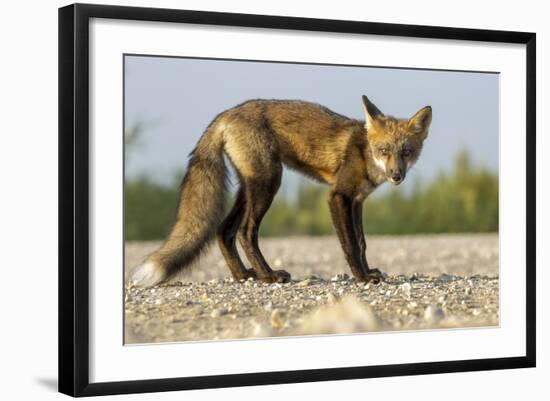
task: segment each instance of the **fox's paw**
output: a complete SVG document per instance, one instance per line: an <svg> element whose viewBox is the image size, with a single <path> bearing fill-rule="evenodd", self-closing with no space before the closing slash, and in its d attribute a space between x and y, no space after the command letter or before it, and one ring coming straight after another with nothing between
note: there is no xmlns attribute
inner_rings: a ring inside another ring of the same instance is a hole
<svg viewBox="0 0 550 401"><path fill-rule="evenodd" d="M251 278L254 280L255 280L258 278L256 272L252 269L245 269L242 273L242 274L235 275L235 273L233 276L235 280L239 281L243 280L247 280Z"/></svg>
<svg viewBox="0 0 550 401"><path fill-rule="evenodd" d="M148 287L154 286L162 282L166 279L166 274L164 270L158 265L153 262L148 261L134 269L130 279L131 283L137 286Z"/></svg>
<svg viewBox="0 0 550 401"><path fill-rule="evenodd" d="M290 282L291 278L290 274L284 270L275 270L269 273L269 275L261 277L260 278L263 282L270 283L283 283Z"/></svg>
<svg viewBox="0 0 550 401"><path fill-rule="evenodd" d="M379 284L379 283L385 279L384 273L382 273L379 269L373 268L375 269L369 269L363 281L367 283Z"/></svg>

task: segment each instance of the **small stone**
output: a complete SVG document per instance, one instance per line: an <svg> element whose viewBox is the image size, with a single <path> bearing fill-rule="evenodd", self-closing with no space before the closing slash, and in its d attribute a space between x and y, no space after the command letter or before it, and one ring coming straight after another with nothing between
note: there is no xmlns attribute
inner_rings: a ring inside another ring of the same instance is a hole
<svg viewBox="0 0 550 401"><path fill-rule="evenodd" d="M270 319L271 326L276 329L281 329L285 326L287 321L287 317L285 312L279 309L276 309L272 311Z"/></svg>
<svg viewBox="0 0 550 401"><path fill-rule="evenodd" d="M329 303L333 303L337 301L337 297L332 293L329 293L327 296L327 300Z"/></svg>
<svg viewBox="0 0 550 401"><path fill-rule="evenodd" d="M400 285L399 288L405 297L410 298L411 294L411 290L412 288L410 283L406 282L406 283Z"/></svg>
<svg viewBox="0 0 550 401"><path fill-rule="evenodd" d="M296 285L300 287L304 287L308 286L312 284L312 280L310 279L306 279L297 283Z"/></svg>
<svg viewBox="0 0 550 401"><path fill-rule="evenodd" d="M425 309L424 318L427 322L432 323L437 323L441 321L445 316L445 314L443 310L440 306L431 304L433 305L430 305Z"/></svg>
<svg viewBox="0 0 550 401"><path fill-rule="evenodd" d="M455 276L444 273L439 277L440 281L447 283L455 280Z"/></svg>
<svg viewBox="0 0 550 401"><path fill-rule="evenodd" d="M334 282L348 280L349 278L348 274L344 273L340 273L338 274L337 274L331 278L331 281Z"/></svg>
<svg viewBox="0 0 550 401"><path fill-rule="evenodd" d="M312 281L322 281L322 278L319 276L315 274L311 273L312 274L309 274L304 278L309 279Z"/></svg>
<svg viewBox="0 0 550 401"><path fill-rule="evenodd" d="M162 304L162 299L156 299L155 301L155 305L159 305Z"/></svg>
<svg viewBox="0 0 550 401"><path fill-rule="evenodd" d="M213 318L218 318L223 315L227 313L227 311L222 309L213 309L210 315Z"/></svg>
<svg viewBox="0 0 550 401"><path fill-rule="evenodd" d="M255 322L253 324L252 336L255 337L268 337L272 335L273 334L270 328L269 328L265 325Z"/></svg>

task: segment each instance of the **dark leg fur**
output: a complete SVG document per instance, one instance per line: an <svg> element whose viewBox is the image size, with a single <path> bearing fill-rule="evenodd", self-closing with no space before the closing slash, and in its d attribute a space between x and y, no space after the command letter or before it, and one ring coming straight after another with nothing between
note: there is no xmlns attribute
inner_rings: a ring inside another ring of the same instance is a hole
<svg viewBox="0 0 550 401"><path fill-rule="evenodd" d="M362 217L362 202L354 201L352 208L352 217L354 224L354 228L357 239L358 240L361 263L364 272L366 273L369 269L366 257L366 243L364 234L363 230Z"/></svg>
<svg viewBox="0 0 550 401"><path fill-rule="evenodd" d="M365 270L368 268L363 263L363 259L366 263L366 258L362 253L362 248L359 237L357 223L354 219L354 210L353 200L347 196L336 192L332 192L329 199L329 203L332 219L347 261L355 278L360 281L368 281L380 282L380 274L375 274L375 270ZM361 234L364 243L364 239L361 226ZM366 243L363 248L366 249ZM356 209L355 214L358 214Z"/></svg>
<svg viewBox="0 0 550 401"><path fill-rule="evenodd" d="M376 275L380 280L382 277L381 272L377 269L370 269L367 261L366 254L366 242L363 229L362 215L363 207L363 203L359 201L354 201L352 208L352 217L354 224L354 229L357 239L359 245L359 249L361 262L362 267L366 277L369 278L368 281L376 282Z"/></svg>
<svg viewBox="0 0 550 401"><path fill-rule="evenodd" d="M246 180L245 187L246 197L246 208L245 219L241 229L240 242L258 278L263 281L268 283L279 282L286 282L290 281L290 274L283 270L273 271L263 257L258 245L258 232L262 219L269 208L281 182L282 166L275 167L271 177L251 180Z"/></svg>
<svg viewBox="0 0 550 401"><path fill-rule="evenodd" d="M366 277L362 267L360 252L352 216L352 200L348 197L340 193L332 192L329 198L329 205L332 218L337 234L344 252L345 257L351 269L354 276L359 280L363 281Z"/></svg>
<svg viewBox="0 0 550 401"><path fill-rule="evenodd" d="M255 272L251 269L246 269L241 260L238 253L236 243L236 238L238 230L242 222L245 212L245 198L244 189L241 187L237 193L233 207L220 226L218 233L218 240L221 251L232 274L236 280L246 279L250 277L256 277Z"/></svg>

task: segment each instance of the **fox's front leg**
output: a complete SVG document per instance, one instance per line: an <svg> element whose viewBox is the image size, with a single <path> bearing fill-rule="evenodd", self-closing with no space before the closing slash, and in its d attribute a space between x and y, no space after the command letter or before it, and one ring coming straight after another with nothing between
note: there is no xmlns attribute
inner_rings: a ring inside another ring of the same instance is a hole
<svg viewBox="0 0 550 401"><path fill-rule="evenodd" d="M355 234L357 238L359 246L361 262L363 269L367 277L367 281L377 282L383 279L382 273L378 269L374 268L374 269L369 268L366 256L366 242L364 233L363 228L362 216L363 208L363 204L362 200L354 199L352 206L352 217L354 225Z"/></svg>
<svg viewBox="0 0 550 401"><path fill-rule="evenodd" d="M355 229L355 224L353 218L353 200L347 195L333 191L329 197L329 205L334 225L347 261L356 279L362 281L370 281L374 277L369 277L362 262L361 249Z"/></svg>

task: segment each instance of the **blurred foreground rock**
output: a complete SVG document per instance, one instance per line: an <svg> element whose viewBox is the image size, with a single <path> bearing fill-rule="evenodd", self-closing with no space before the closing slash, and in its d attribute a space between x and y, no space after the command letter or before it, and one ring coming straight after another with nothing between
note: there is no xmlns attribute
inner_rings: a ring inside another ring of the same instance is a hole
<svg viewBox="0 0 550 401"><path fill-rule="evenodd" d="M291 334L296 335L336 334L369 332L383 330L384 324L370 306L363 303L353 296L348 296L338 302L322 306L305 316L301 323Z"/></svg>

